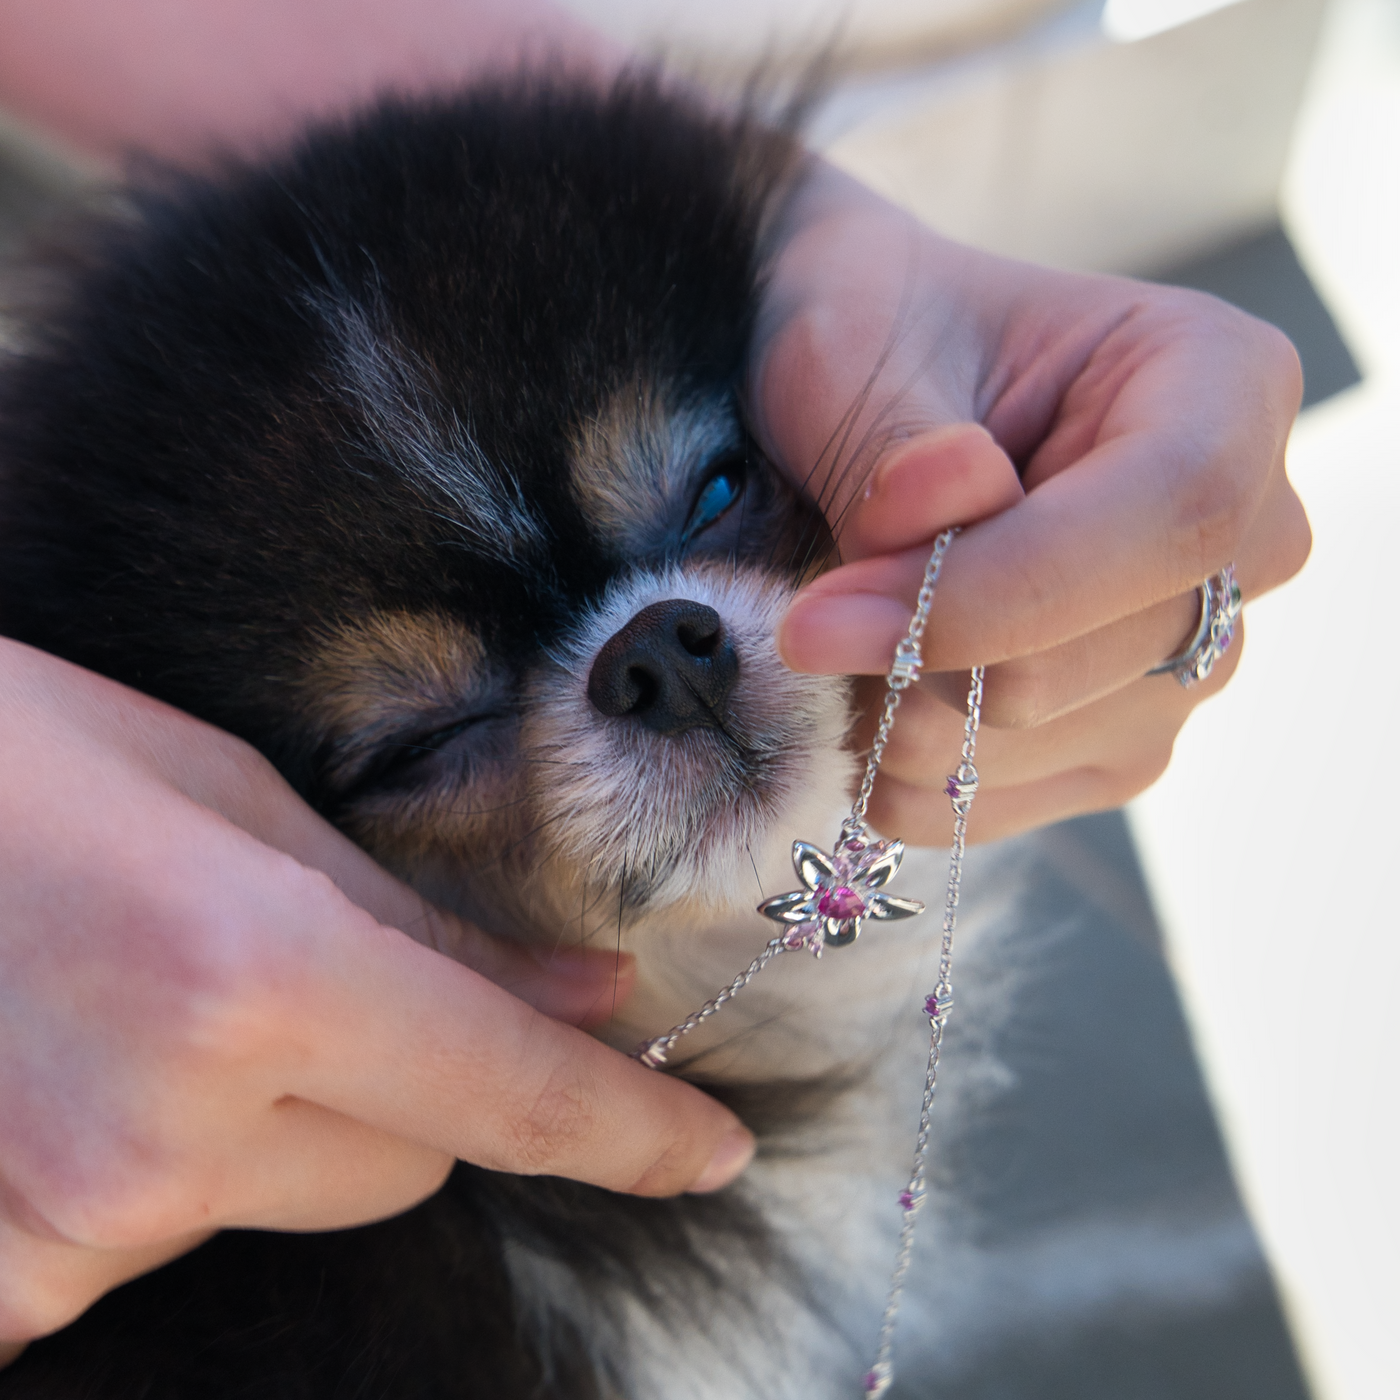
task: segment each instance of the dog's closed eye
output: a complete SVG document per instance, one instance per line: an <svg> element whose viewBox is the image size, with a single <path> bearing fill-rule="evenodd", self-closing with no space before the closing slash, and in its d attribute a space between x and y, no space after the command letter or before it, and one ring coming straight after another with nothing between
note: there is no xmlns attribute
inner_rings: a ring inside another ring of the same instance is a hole
<svg viewBox="0 0 1400 1400"><path fill-rule="evenodd" d="M474 730L478 730L496 721L508 719L511 712L503 706L481 712L469 714L451 723L428 731L410 732L386 742L371 765L373 784L384 784L410 776L413 770L426 760L449 751L456 740ZM361 786L371 779L370 772L361 778Z"/></svg>
<svg viewBox="0 0 1400 1400"><path fill-rule="evenodd" d="M687 544L696 536L718 521L741 499L747 483L747 465L743 458L737 456L727 459L715 468L700 488L682 534L682 543Z"/></svg>

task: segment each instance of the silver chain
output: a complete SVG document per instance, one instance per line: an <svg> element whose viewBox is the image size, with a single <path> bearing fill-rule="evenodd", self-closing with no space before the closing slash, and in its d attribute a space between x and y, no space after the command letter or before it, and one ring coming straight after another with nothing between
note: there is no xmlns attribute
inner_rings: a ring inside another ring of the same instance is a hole
<svg viewBox="0 0 1400 1400"><path fill-rule="evenodd" d="M772 939L744 970L710 1000L665 1034L648 1042L634 1054L634 1058L651 1068L658 1068L665 1063L667 1054L680 1039L713 1015L756 977L773 958L785 951L782 936Z"/></svg>
<svg viewBox="0 0 1400 1400"><path fill-rule="evenodd" d="M974 762L983 693L984 667L971 670L960 762L944 789L953 804L954 826L944 910L937 985L923 1005L932 1029L913 1165L906 1189L899 1195L902 1217L896 1258L879 1334L875 1359L864 1379L865 1400L880 1400L893 1381L893 1342L899 1306L912 1255L916 1215L925 1195L930 1128L944 1028L952 1004L951 957L960 895L968 816L979 780ZM906 636L899 642L887 680L887 692L858 793L834 849L843 850L848 841L867 843L870 835L865 816L903 691L918 680L922 667L922 642L945 554L959 531L956 527L940 533L928 561ZM806 944L782 933L770 940L744 971L686 1019L638 1048L633 1056L652 1069L662 1067L675 1044L710 1017L749 984L776 956ZM803 890L761 905L798 901ZM799 847L818 857L822 853L797 842L793 861L799 864ZM883 915L902 917L923 907L915 900L901 913ZM898 850L889 857L896 869L901 845L894 843ZM867 895L876 884L872 876Z"/></svg>
<svg viewBox="0 0 1400 1400"><path fill-rule="evenodd" d="M880 1329L875 1359L864 1379L864 1394L872 1400L880 1400L893 1381L893 1341L904 1284L911 1262L917 1213L926 1196L926 1174L931 1122L944 1029L952 1004L951 959L960 895L968 816L978 781L974 761L983 690L984 668L979 666L971 671L960 765L947 784L955 818L943 917L938 979L934 992L924 1001L932 1029L913 1164L906 1188L900 1195L902 1218L896 1258Z"/></svg>
<svg viewBox="0 0 1400 1400"><path fill-rule="evenodd" d="M903 691L917 680L922 666L922 641L946 552L958 530L949 529L938 536L927 564L907 633L897 646L893 663L887 678L887 690L883 710L872 744L862 782L846 825L852 827L863 826L869 802Z"/></svg>

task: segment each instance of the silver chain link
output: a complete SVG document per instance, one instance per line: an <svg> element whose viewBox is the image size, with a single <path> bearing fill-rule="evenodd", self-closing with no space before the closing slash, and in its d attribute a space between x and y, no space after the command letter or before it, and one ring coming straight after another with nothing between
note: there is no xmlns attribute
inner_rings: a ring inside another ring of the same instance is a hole
<svg viewBox="0 0 1400 1400"><path fill-rule="evenodd" d="M907 633L897 646L894 661L887 677L887 690L883 710L872 744L862 782L851 813L843 829L863 827L874 784L892 728L894 716L905 690L918 679L922 666L922 641L946 552L958 531L951 528L938 536L927 564Z"/></svg>
<svg viewBox="0 0 1400 1400"><path fill-rule="evenodd" d="M650 1068L657 1068L664 1064L668 1053L679 1040L714 1014L757 976L772 959L784 951L782 935L773 938L745 969L711 999L668 1032L648 1042L634 1057Z"/></svg>

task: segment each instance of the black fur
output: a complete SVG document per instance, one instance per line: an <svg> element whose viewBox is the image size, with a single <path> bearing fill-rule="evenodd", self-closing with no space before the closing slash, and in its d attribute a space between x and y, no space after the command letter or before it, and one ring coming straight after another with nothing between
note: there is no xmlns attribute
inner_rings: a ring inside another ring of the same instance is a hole
<svg viewBox="0 0 1400 1400"><path fill-rule="evenodd" d="M559 1178L517 1178L459 1163L441 1192L404 1215L360 1229L301 1235L254 1231L226 1231L190 1254L109 1294L64 1332L32 1344L0 1377L2 1400L478 1400L608 1400L626 1381L600 1361L567 1315L528 1319L518 1307L502 1254L509 1241L565 1266L608 1315L608 1295L636 1297L681 1328L704 1318L704 1294L733 1285L715 1270L714 1259L739 1254L761 1266L772 1285L806 1301L800 1279L740 1191L665 1200L630 1198ZM798 1130L860 1081L850 1079L712 1089L747 1121L763 1126L766 1153L783 1153L786 1133Z"/></svg>
<svg viewBox="0 0 1400 1400"><path fill-rule="evenodd" d="M529 1327L518 1311L502 1256L504 1240L520 1241L561 1261L589 1288L618 1284L673 1316L708 1282L693 1246L702 1232L736 1250L753 1250L760 1221L736 1202L712 1198L630 1200L569 1181L514 1179L460 1164L442 1192L402 1217L356 1230L307 1235L227 1231L185 1257L108 1295L68 1330L33 1345L0 1378L4 1400L136 1400L574 1400L605 1400L623 1377L597 1373L591 1351L568 1318L555 1315L545 1328Z"/></svg>
<svg viewBox="0 0 1400 1400"><path fill-rule="evenodd" d="M0 633L32 642L210 719L264 749L303 792L316 793L303 735L287 732L298 703L289 692L313 633L370 609L433 606L472 618L497 656L537 652L622 564L588 528L567 488L566 431L598 411L605 396L639 381L663 380L679 399L735 398L752 321L761 219L795 160L791 140L742 119L705 118L645 78L621 82L604 100L582 83L519 82L429 103L386 102L361 121L314 131L283 159L134 193L132 218L97 230L81 270L0 383ZM453 507L405 484L359 405L341 394L323 308L353 305L401 344L431 380L423 407L442 426L465 424L501 494L521 493L542 526L538 541L507 559L478 557L451 518Z"/></svg>
<svg viewBox="0 0 1400 1400"><path fill-rule="evenodd" d="M745 119L703 115L641 76L603 94L563 78L488 87L431 102L386 101L365 118L318 129L271 163L229 165L213 178L163 177L88 236L80 264L0 379L0 630L148 691L251 740L330 816L381 774L371 764L347 788L301 714L303 657L331 624L377 609L433 609L468 618L505 666L539 652L627 563L579 512L568 488L568 434L631 384L662 383L674 406L718 400L739 420L738 391L759 276L763 221L796 165L792 140ZM358 1400L485 1396L592 1400L613 1392L571 1323L529 1328L511 1293L503 1252L512 1240L566 1265L586 1286L613 1283L661 1309L709 1285L716 1250L772 1261L772 1245L738 1193L668 1202L634 1200L563 1182L514 1180L462 1165L440 1195L395 1221L319 1237L232 1232L113 1295L0 1375L3 1400ZM475 548L454 501L407 474L362 401L343 392L332 320L348 306L398 346L423 379L420 409L435 433L470 432L482 469L472 489L525 500L537 530L488 557ZM749 549L761 559L775 543L759 528Z"/></svg>

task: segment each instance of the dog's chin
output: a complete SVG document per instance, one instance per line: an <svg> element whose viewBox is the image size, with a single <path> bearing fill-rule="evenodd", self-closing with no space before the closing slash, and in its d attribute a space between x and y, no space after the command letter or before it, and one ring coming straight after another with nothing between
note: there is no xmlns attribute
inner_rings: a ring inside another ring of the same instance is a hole
<svg viewBox="0 0 1400 1400"><path fill-rule="evenodd" d="M740 785L718 780L680 784L672 773L649 805L605 802L581 814L536 809L538 830L523 838L503 828L496 834L495 850L483 850L479 831L468 850L430 842L405 863L402 848L376 850L372 837L365 842L378 858L430 900L504 939L552 946L609 943L659 919L674 924L713 924L727 914L748 917L762 897L791 876L790 853L794 837L819 840L832 830L848 800L856 762L843 743L846 726L843 686L829 687L833 700L824 752L809 744L778 756Z"/></svg>

